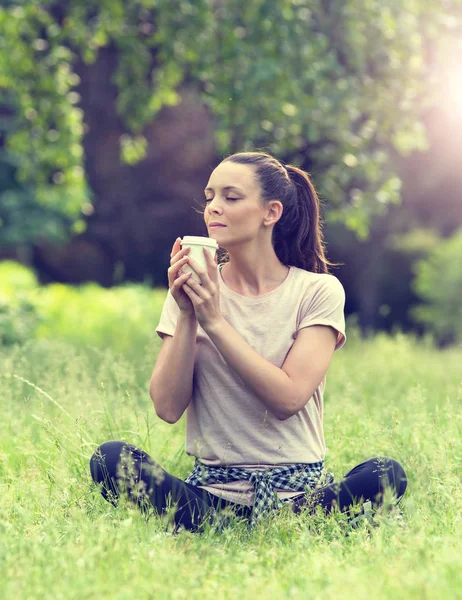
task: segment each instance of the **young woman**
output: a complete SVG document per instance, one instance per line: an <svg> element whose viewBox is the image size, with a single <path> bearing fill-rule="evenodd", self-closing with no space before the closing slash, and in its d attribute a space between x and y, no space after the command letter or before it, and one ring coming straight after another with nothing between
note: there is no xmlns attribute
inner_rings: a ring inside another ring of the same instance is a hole
<svg viewBox="0 0 462 600"><path fill-rule="evenodd" d="M294 512L315 511L318 504L328 513L336 506L343 512L362 499L377 507L382 503L385 489L389 487L398 502L408 485L403 467L391 457L375 457L358 464L338 482L324 469L323 398L327 373L334 351L345 345L344 290L338 279L327 271L332 264L325 258L318 196L306 172L282 163L267 153L247 152L227 156L212 173L205 191L204 219L209 233L227 253L219 266L205 249L206 269L188 257L188 249L181 250L179 237L174 243L168 272L169 289L156 332L164 340L151 377L150 393L158 417L169 423L176 423L186 410L186 453L197 458L194 468L184 482L168 473L143 451L121 441L108 441L99 447L91 459L91 474L105 498L115 503L122 490L143 507L153 505L161 515L172 509L177 527L200 532L205 522L214 522L224 507L249 520L252 527L268 511L289 502ZM180 270L187 262L200 277L201 284Z"/></svg>

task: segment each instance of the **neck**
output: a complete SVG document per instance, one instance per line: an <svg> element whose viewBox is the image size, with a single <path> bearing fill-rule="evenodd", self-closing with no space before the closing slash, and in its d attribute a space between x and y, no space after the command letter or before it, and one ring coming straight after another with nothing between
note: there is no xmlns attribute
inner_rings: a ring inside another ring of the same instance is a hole
<svg viewBox="0 0 462 600"><path fill-rule="evenodd" d="M281 263L273 251L272 255L265 258L255 254L248 256L240 255L229 251L229 261L223 268L226 279L238 292L247 295L257 295L262 294L272 289L284 281L289 271L288 267Z"/></svg>

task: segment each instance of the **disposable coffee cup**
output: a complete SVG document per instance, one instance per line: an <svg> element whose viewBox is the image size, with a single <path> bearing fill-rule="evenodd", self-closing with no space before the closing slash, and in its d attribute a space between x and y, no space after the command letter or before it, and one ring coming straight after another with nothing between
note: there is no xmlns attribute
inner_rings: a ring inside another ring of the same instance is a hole
<svg viewBox="0 0 462 600"><path fill-rule="evenodd" d="M181 243L181 249L190 248L189 256L195 261L207 270L207 266L206 259L203 252L203 248L207 248L214 260L215 258L216 252L219 246L217 242L214 238L199 236L183 236ZM201 283L200 278L188 264L185 264L181 269L182 274L192 273L192 277L199 283Z"/></svg>

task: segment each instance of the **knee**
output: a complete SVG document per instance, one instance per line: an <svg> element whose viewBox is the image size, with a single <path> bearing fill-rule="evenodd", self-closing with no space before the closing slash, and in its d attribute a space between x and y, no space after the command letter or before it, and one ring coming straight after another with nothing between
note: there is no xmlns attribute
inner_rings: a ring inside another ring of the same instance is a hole
<svg viewBox="0 0 462 600"><path fill-rule="evenodd" d="M404 468L398 461L391 457L385 456L380 456L373 459L378 468L379 476L381 479L385 478L385 482L394 490L398 499L403 496L407 487L407 477Z"/></svg>
<svg viewBox="0 0 462 600"><path fill-rule="evenodd" d="M90 460L90 470L94 483L102 483L106 481L107 477L115 477L118 464L123 450L127 445L124 441L112 440L103 443L96 449Z"/></svg>

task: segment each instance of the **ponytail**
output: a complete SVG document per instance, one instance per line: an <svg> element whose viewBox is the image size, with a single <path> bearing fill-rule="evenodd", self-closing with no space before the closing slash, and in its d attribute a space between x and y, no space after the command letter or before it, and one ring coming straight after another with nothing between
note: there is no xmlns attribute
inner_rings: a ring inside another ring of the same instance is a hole
<svg viewBox="0 0 462 600"><path fill-rule="evenodd" d="M336 263L332 263L326 259L324 244L320 211L320 202L316 191L307 173L299 168L291 165L285 165L288 175L295 189L295 199L298 215L295 225L294 236L283 233L279 235L280 243L289 257L289 263L309 271L317 273L329 273L328 268L340 266ZM275 227L277 229L278 222Z"/></svg>

